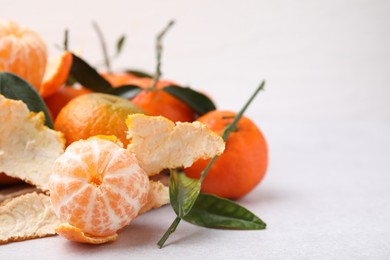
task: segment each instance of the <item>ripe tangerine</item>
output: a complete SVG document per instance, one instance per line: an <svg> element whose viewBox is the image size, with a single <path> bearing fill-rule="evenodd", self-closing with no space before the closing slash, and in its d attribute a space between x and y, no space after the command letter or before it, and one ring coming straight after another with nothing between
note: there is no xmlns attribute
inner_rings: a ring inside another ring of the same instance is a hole
<svg viewBox="0 0 390 260"><path fill-rule="evenodd" d="M266 142L262 133L250 119L243 116L239 121L237 125L237 129L230 134L226 143L226 148L223 154L217 158L208 173L202 184L202 192L209 193L222 197L232 199L237 199L242 197L249 193L263 178L266 172L268 161L268 154ZM234 119L236 113L228 111L214 110L196 119L202 123L221 136L224 130ZM201 159L196 162L190 167L185 169L186 175L193 178L199 178L201 173L206 167L210 160L205 160Z"/></svg>
<svg viewBox="0 0 390 260"><path fill-rule="evenodd" d="M138 113L143 113L143 111L126 99L111 95L99 93L89 93L73 99L61 110L56 119L54 125L55 129L62 132L66 140L66 144L68 145L81 139L86 139L92 136L99 135L115 135L126 147L128 143L126 136L127 128L125 121L129 114Z"/></svg>

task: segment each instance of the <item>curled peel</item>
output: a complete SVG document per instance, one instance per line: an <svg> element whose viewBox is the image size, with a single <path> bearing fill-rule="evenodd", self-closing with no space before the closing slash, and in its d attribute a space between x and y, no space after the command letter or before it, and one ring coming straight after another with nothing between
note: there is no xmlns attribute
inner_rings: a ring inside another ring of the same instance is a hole
<svg viewBox="0 0 390 260"><path fill-rule="evenodd" d="M4 172L7 176L18 178L26 182L34 185L44 191L48 191L48 182L52 167L55 160L59 155L63 153L65 141L63 137L62 133L47 128L44 124L44 117L42 112L38 113L30 112L25 104L21 101L12 100L0 95L0 117L2 121L0 125L0 172Z"/></svg>
<svg viewBox="0 0 390 260"><path fill-rule="evenodd" d="M135 154L138 159L143 165L144 170L148 173L149 176L157 174L164 169L182 167L189 167L197 160L201 158L206 159L221 154L224 150L225 144L222 138L211 130L205 125L199 122L187 123L176 122L176 124L168 119L160 116L148 116L141 114L133 114L128 116L126 123L128 127L128 138L130 142L127 149Z"/></svg>
<svg viewBox="0 0 390 260"><path fill-rule="evenodd" d="M30 193L11 199L0 206L0 244L15 241L21 241L29 239L55 235L55 229L60 223L59 219L56 216L50 204L50 200L47 195L34 192L35 193Z"/></svg>
<svg viewBox="0 0 390 260"><path fill-rule="evenodd" d="M83 232L80 228L75 227L67 223L63 223L55 229L56 233L69 240L77 242L93 244L101 244L114 241L117 239L118 234L116 233L112 235L108 236L100 237L92 236L88 234Z"/></svg>

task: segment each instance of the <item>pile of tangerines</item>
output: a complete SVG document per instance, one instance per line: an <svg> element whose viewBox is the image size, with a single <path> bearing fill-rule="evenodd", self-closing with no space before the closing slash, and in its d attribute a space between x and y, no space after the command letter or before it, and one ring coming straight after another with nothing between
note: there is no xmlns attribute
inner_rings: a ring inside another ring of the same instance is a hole
<svg viewBox="0 0 390 260"><path fill-rule="evenodd" d="M68 145L78 140L97 135L114 135L126 145L127 145L125 120L128 114L137 113L143 113L153 116L163 116L173 121L190 122L197 120L203 123L216 133L221 135L223 131L233 120L236 113L228 111L214 109L204 112L197 111L191 104L191 100L180 99L165 89L169 87L184 88L174 82L133 72L102 72L92 69L93 73L85 78L93 77L107 87L118 91L103 91L92 84L85 84L75 76L83 72L77 71L81 58L66 49L60 56L53 59L48 59L46 44L36 32L12 22L4 21L0 23L0 72L11 72L21 77L31 84L43 98L54 122L54 129L63 133ZM231 199L238 199L249 193L264 177L268 161L266 141L257 126L248 117L242 117L226 142L226 150L214 163L202 184L202 191ZM198 178L210 160L199 160L192 166L184 170L189 177ZM118 93L124 93L119 89L128 90L134 90L130 98L118 97Z"/></svg>

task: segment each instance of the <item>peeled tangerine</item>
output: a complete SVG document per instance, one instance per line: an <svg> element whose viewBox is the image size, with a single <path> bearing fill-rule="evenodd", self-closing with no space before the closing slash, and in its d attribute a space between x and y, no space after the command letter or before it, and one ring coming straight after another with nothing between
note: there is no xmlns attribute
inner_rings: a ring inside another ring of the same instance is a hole
<svg viewBox="0 0 390 260"><path fill-rule="evenodd" d="M51 201L55 211L63 224L56 229L57 233L71 240L82 242L98 244L116 240L117 232L132 221L138 214L153 207L152 201L157 202L159 191L162 187L153 182L149 182L148 176L155 174L164 169L190 165L199 158L207 158L223 152L224 148L223 140L201 123L180 123L176 125L168 119L161 117L152 117L139 114L128 115L127 124L129 128L128 135L130 139L130 144L126 150L114 141L95 137L90 139L77 141L71 144L61 156L55 162L50 180L50 187Z"/></svg>

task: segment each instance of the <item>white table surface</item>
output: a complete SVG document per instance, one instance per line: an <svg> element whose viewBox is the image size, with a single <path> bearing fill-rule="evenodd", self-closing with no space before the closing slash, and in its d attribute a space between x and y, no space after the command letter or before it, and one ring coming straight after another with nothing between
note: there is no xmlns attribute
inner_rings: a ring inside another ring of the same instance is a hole
<svg viewBox="0 0 390 260"><path fill-rule="evenodd" d="M166 38L163 68L165 77L204 90L214 98L220 108L238 110L263 78L267 80L266 91L261 93L247 113L261 128L268 141L270 153L270 166L265 179L254 191L238 202L258 215L269 225L262 231L228 231L201 228L182 222L163 249L158 249L156 243L174 219L173 211L167 206L141 216L123 231L117 242L99 246L76 244L56 236L0 246L0 259L250 259L390 259L390 253L390 11L390 2L377 0L310 1L110 1L111 5L91 1L70 1L59 4L52 1L32 1L6 0L1 3L0 17L9 18L28 25L38 31L49 45L50 53L55 55L54 43L61 43L63 28L69 28L71 33L71 48L83 48L84 57L92 63L98 62L101 58L97 38L90 25L91 20L98 21L113 49L115 40L123 31L129 35L124 55L114 62L114 68L134 67L153 70L154 62L153 44L155 34L173 17L178 22Z"/></svg>

